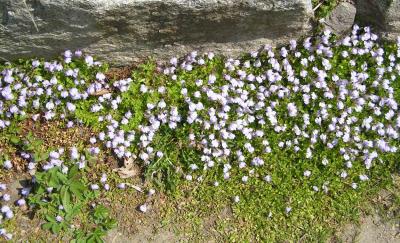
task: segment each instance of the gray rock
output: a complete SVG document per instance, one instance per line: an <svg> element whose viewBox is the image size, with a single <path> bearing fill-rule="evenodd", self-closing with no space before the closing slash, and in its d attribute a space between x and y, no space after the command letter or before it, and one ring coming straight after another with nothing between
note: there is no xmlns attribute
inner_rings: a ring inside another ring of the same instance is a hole
<svg viewBox="0 0 400 243"><path fill-rule="evenodd" d="M312 15L311 0L67 0L0 0L0 57L9 60L24 57L38 56L43 57L53 57L67 49L83 49L86 53L93 54L109 62L117 64L125 64L147 56L154 56L158 59L184 54L193 50L206 51L212 51L223 54L234 55L256 49L263 44L273 44L285 42L291 38L297 38L310 30L309 20Z"/></svg>
<svg viewBox="0 0 400 243"><path fill-rule="evenodd" d="M341 2L335 7L326 19L325 24L326 27L336 34L342 34L349 30L353 26L356 13L356 9L354 5L350 3L346 2Z"/></svg>
<svg viewBox="0 0 400 243"><path fill-rule="evenodd" d="M386 39L395 40L400 33L400 0L357 0L356 4L357 12L356 19L358 23L364 26L373 26L374 31L378 32Z"/></svg>

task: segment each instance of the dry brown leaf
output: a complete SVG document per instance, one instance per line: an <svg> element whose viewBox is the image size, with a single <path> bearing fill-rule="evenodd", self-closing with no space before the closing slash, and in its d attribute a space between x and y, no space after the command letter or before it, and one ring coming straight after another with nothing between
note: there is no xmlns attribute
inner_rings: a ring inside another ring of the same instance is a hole
<svg viewBox="0 0 400 243"><path fill-rule="evenodd" d="M124 162L124 167L128 169L131 169L133 166L133 160L134 162L133 157L128 158L130 159L125 159Z"/></svg>
<svg viewBox="0 0 400 243"><path fill-rule="evenodd" d="M101 90L100 90L91 94L91 95L95 96L99 96L110 93L111 91L107 89L103 89Z"/></svg>
<svg viewBox="0 0 400 243"><path fill-rule="evenodd" d="M116 169L118 174L120 177L120 178L124 179L133 177L137 175L138 175L138 174L137 170L133 169L134 170L130 170L123 168L118 168L120 169Z"/></svg>
<svg viewBox="0 0 400 243"><path fill-rule="evenodd" d="M124 161L124 165L123 167L114 169L113 171L118 173L119 176L123 179L130 178L135 176L139 174L139 169L136 167L134 167L133 159L132 157L128 159L125 159Z"/></svg>

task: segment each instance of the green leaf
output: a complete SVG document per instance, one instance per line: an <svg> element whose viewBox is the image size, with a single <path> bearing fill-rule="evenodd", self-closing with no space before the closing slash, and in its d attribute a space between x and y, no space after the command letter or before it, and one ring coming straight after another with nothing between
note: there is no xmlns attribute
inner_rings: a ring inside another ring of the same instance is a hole
<svg viewBox="0 0 400 243"><path fill-rule="evenodd" d="M53 223L51 229L53 233L59 233L59 232L61 229L60 225L59 225L55 223Z"/></svg>
<svg viewBox="0 0 400 243"><path fill-rule="evenodd" d="M46 215L45 217L47 221L52 222L50 223L55 223L56 222L54 218L49 215Z"/></svg>
<svg viewBox="0 0 400 243"><path fill-rule="evenodd" d="M72 166L69 170L68 177L70 179L71 179L78 175L79 169L77 165Z"/></svg>
<svg viewBox="0 0 400 243"><path fill-rule="evenodd" d="M68 180L67 175L66 175L58 170L58 169L57 167L56 174L57 178L59 178L59 180L60 180L62 184L66 185L68 184Z"/></svg>
<svg viewBox="0 0 400 243"><path fill-rule="evenodd" d="M102 243L104 242L100 237L98 234L94 233L88 237L87 242L90 243Z"/></svg>
<svg viewBox="0 0 400 243"><path fill-rule="evenodd" d="M35 152L34 155L34 160L37 162L44 161L48 159L49 158L49 154L47 153L39 152ZM32 148L31 150L33 150Z"/></svg>
<svg viewBox="0 0 400 243"><path fill-rule="evenodd" d="M45 230L50 230L53 224L54 223L48 222L44 224L42 224L41 228Z"/></svg>
<svg viewBox="0 0 400 243"><path fill-rule="evenodd" d="M57 175L57 173L56 168L55 168L48 170L48 181L44 181L45 184L47 182L50 187L52 187L57 188L60 184L60 179ZM46 177L47 177L47 175L43 176Z"/></svg>
<svg viewBox="0 0 400 243"><path fill-rule="evenodd" d="M82 200L83 198L83 193L85 190L86 189L82 182L78 181L74 181L74 182L70 184L70 191L74 193L74 194L77 198Z"/></svg>
<svg viewBox="0 0 400 243"><path fill-rule="evenodd" d="M19 145L21 141L19 137L14 135L12 137L11 135L10 142L14 145Z"/></svg>
<svg viewBox="0 0 400 243"><path fill-rule="evenodd" d="M116 227L117 225L117 221L114 219L109 218L103 223L103 227L107 230L109 230Z"/></svg>
<svg viewBox="0 0 400 243"><path fill-rule="evenodd" d="M108 217L109 213L109 210L105 207L106 206L100 205L95 208L94 213L93 215L95 219L99 219L100 220L105 218Z"/></svg>
<svg viewBox="0 0 400 243"><path fill-rule="evenodd" d="M80 203L78 204L73 205L70 211L66 214L65 218L68 222L69 221L72 219L81 212L81 210L82 204Z"/></svg>
<svg viewBox="0 0 400 243"><path fill-rule="evenodd" d="M75 230L74 235L74 237L75 239L72 241L70 242L73 243L71 242L78 243L85 243L86 241L86 236L84 232L82 230L79 229Z"/></svg>
<svg viewBox="0 0 400 243"><path fill-rule="evenodd" d="M70 202L71 200L71 196L67 186L62 186L60 191L62 204L64 208L67 213L71 210L71 206Z"/></svg>

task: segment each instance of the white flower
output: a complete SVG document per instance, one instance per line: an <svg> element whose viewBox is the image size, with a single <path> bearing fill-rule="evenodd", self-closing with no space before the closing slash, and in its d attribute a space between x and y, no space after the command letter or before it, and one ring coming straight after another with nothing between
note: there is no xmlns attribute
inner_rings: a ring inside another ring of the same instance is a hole
<svg viewBox="0 0 400 243"><path fill-rule="evenodd" d="M8 194L3 194L2 199L5 201L9 201L11 198L12 197Z"/></svg>
<svg viewBox="0 0 400 243"><path fill-rule="evenodd" d="M10 219L14 217L14 213L10 210L6 212L5 211L5 215L7 219Z"/></svg>
<svg viewBox="0 0 400 243"><path fill-rule="evenodd" d="M71 58L72 56L72 52L70 50L66 50L64 53L64 57L67 58Z"/></svg>
<svg viewBox="0 0 400 243"><path fill-rule="evenodd" d="M312 157L312 152L311 148L307 148L306 154L306 158L309 159Z"/></svg>
<svg viewBox="0 0 400 243"><path fill-rule="evenodd" d="M104 173L103 173L101 178L100 181L100 182L104 184L107 180L107 175Z"/></svg>
<svg viewBox="0 0 400 243"><path fill-rule="evenodd" d="M209 75L208 83L210 84L214 84L216 80L216 76L214 74L210 74L212 75Z"/></svg>
<svg viewBox="0 0 400 243"><path fill-rule="evenodd" d="M92 190L98 190L99 188L100 187L96 184L92 184L91 187Z"/></svg>
<svg viewBox="0 0 400 243"><path fill-rule="evenodd" d="M150 189L148 193L149 197L150 196L154 195L156 191L154 189Z"/></svg>
<svg viewBox="0 0 400 243"><path fill-rule="evenodd" d="M147 205L145 204L139 206L139 210L143 213L146 213L148 209Z"/></svg>
<svg viewBox="0 0 400 243"><path fill-rule="evenodd" d="M160 158L162 158L164 155L162 151L157 151L156 156Z"/></svg>
<svg viewBox="0 0 400 243"><path fill-rule="evenodd" d="M149 92L148 91L148 89L146 85L142 84L140 87L140 92L145 93Z"/></svg>
<svg viewBox="0 0 400 243"><path fill-rule="evenodd" d="M36 68L37 67L40 65L40 61L36 60L33 60L32 63L32 67Z"/></svg>
<svg viewBox="0 0 400 243"><path fill-rule="evenodd" d="M11 240L13 236L11 233L7 233L3 236L5 236L6 240Z"/></svg>
<svg viewBox="0 0 400 243"><path fill-rule="evenodd" d="M175 57L174 57L170 59L170 64L174 66L177 66L178 59Z"/></svg>
<svg viewBox="0 0 400 243"><path fill-rule="evenodd" d="M5 160L3 163L3 167L8 170L12 168L13 166L13 165L10 160Z"/></svg>
<svg viewBox="0 0 400 243"><path fill-rule="evenodd" d="M86 56L85 59L86 64L88 64L88 66L92 66L94 62L93 57L91 56Z"/></svg>
<svg viewBox="0 0 400 243"><path fill-rule="evenodd" d="M4 213L5 213L11 210L9 206L5 205L1 207L1 212Z"/></svg>
<svg viewBox="0 0 400 243"><path fill-rule="evenodd" d="M264 178L265 181L268 182L268 183L272 181L272 179L270 175L266 175Z"/></svg>
<svg viewBox="0 0 400 243"><path fill-rule="evenodd" d="M46 106L47 109L50 110L54 109L55 106L53 102L52 101L48 101L50 102L47 102L45 106Z"/></svg>
<svg viewBox="0 0 400 243"><path fill-rule="evenodd" d="M71 150L71 154L70 152L71 159L75 160L79 159L79 155L78 151L76 147L72 147Z"/></svg>
<svg viewBox="0 0 400 243"><path fill-rule="evenodd" d="M6 184L1 183L0 186L0 191L3 191L7 189L7 188Z"/></svg>
<svg viewBox="0 0 400 243"><path fill-rule="evenodd" d="M63 220L63 218L59 215L57 215L55 219L56 219L57 222L62 222Z"/></svg>
<svg viewBox="0 0 400 243"><path fill-rule="evenodd" d="M67 109L72 112L74 112L76 110L76 106L73 104L69 102L67 102L66 106L67 104Z"/></svg>
<svg viewBox="0 0 400 243"><path fill-rule="evenodd" d="M74 52L75 56L80 57L82 56L82 51L81 50L77 50Z"/></svg>

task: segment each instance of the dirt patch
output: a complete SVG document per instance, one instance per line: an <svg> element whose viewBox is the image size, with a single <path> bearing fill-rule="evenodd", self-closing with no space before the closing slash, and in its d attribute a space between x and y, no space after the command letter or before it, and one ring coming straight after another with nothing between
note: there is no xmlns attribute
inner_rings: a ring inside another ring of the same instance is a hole
<svg viewBox="0 0 400 243"><path fill-rule="evenodd" d="M339 232L336 239L331 242L348 242L377 243L389 243L400 242L400 235L399 226L398 222L396 223L387 222L377 215L363 217L360 221L360 225L350 224L345 226L344 229Z"/></svg>
<svg viewBox="0 0 400 243"><path fill-rule="evenodd" d="M114 191L102 202L111 208L111 213L116 219L118 223L118 227L110 231L105 238L105 242L121 243L132 242L175 242L182 241L183 237L175 235L168 225L163 225L163 221L160 210L165 204L166 197L162 194L157 193L151 196L146 193L142 193L131 189L126 189L124 190ZM140 205L142 205L146 203L148 211L144 213L139 210ZM132 180L132 183L139 183L138 180Z"/></svg>
<svg viewBox="0 0 400 243"><path fill-rule="evenodd" d="M25 160L18 155L17 152L16 148L12 146L4 141L0 141L0 159L2 155L3 156L7 156L10 161L12 162L13 168L13 169L9 171L1 170L0 173L0 179L3 181L7 181L10 179L15 178L15 174L14 176L13 173L20 173L25 171L26 170L25 166L26 164Z"/></svg>
<svg viewBox="0 0 400 243"><path fill-rule="evenodd" d="M66 128L64 122L60 121L43 122L37 121L36 122L29 119L24 122L22 126L22 136L26 136L30 132L36 137L44 141L47 148L48 147L56 147L54 148L63 147L70 147L78 145L76 144L86 143L89 139L89 138L95 134L88 128L83 126L77 126L70 128Z"/></svg>
<svg viewBox="0 0 400 243"><path fill-rule="evenodd" d="M364 214L359 221L358 224L347 224L342 229L337 232L331 242L351 242L374 243L391 243L400 242L400 176L396 175L393 175L394 185L389 189L380 191L380 193L374 198L371 201L369 212Z"/></svg>
<svg viewBox="0 0 400 243"><path fill-rule="evenodd" d="M152 228L144 228L143 231L137 233L133 235L125 235L122 233L117 231L117 229L111 230L105 239L104 238L105 242L114 243L129 243L127 242L134 243L150 242L159 243L163 243L178 242L182 240L173 233L167 230L161 231L154 233Z"/></svg>
<svg viewBox="0 0 400 243"><path fill-rule="evenodd" d="M132 76L132 71L136 68L137 64L132 64L132 65L121 67L116 67L110 68L106 74L105 74L108 80L117 80L126 79Z"/></svg>
<svg viewBox="0 0 400 243"><path fill-rule="evenodd" d="M26 209L28 208L24 206L22 207L16 207L13 209L15 217L11 220L6 222L7 226L13 234L13 242L55 242L59 240L57 235L52 234L48 231L41 230L41 225L43 222L39 219L32 216L32 211ZM25 188L29 185L30 177L27 173L21 174L23 175L14 174L14 178L7 181L2 181L3 183L6 182L7 186L7 190L0 193L0 195L7 193L11 196L9 205L13 204L17 200L21 198L20 192L22 188ZM1 243L3 239L1 237L0 241ZM1 204L6 205L7 203Z"/></svg>
<svg viewBox="0 0 400 243"><path fill-rule="evenodd" d="M359 236L357 238L358 241L366 243L387 242L400 242L399 227L398 222L397 225L382 221L380 217L375 215L362 219L361 227Z"/></svg>

